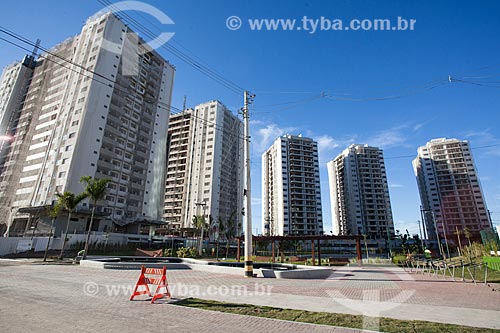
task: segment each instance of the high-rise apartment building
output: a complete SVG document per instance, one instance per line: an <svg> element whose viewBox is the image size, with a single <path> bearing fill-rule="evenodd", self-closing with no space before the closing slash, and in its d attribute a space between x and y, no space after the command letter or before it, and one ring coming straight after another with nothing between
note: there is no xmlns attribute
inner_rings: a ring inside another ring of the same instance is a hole
<svg viewBox="0 0 500 333"><path fill-rule="evenodd" d="M333 233L337 235L365 235L370 239L389 239L394 233L394 227L387 178L382 149L365 145L351 145L332 161L328 162L327 167L329 176L330 198L331 202Z"/></svg>
<svg viewBox="0 0 500 333"><path fill-rule="evenodd" d="M146 44L120 20L110 13L88 18L80 34L64 41L43 54L36 61L33 74L19 75L17 84L28 87L18 116L10 116L2 109L2 117L16 120L8 125L14 134L12 141L2 152L6 152L5 161L0 172L0 207L2 215L8 217L8 222L16 221L22 224L32 217L25 212L30 209L50 205L56 200L56 193L67 191L78 193L84 190L79 178L88 175L97 178L109 178L108 192L104 200L97 206L97 211L113 220L124 221L140 218L162 219L166 148L166 138L175 68ZM84 231L87 225L76 218L70 225L71 231ZM79 210L89 210L89 201L80 204Z"/></svg>
<svg viewBox="0 0 500 333"><path fill-rule="evenodd" d="M456 230L463 234L464 230L468 229L473 239L480 239L479 232L483 229L493 227L488 213L473 158L469 142L455 139L440 138L432 140L425 145L418 148L418 154L413 164L421 199L422 214L424 221L426 236L431 242L435 242L438 236L441 242L445 239L451 244L458 244ZM465 238L461 235L463 243Z"/></svg>
<svg viewBox="0 0 500 333"><path fill-rule="evenodd" d="M318 149L316 142L309 138L291 135L284 135L276 140L273 144L262 156L262 206L263 232L267 235L323 235L323 224L321 198Z"/></svg>
<svg viewBox="0 0 500 333"><path fill-rule="evenodd" d="M5 68L0 79L0 170L3 169L5 161L10 151L10 145L15 135L20 115L33 72L36 63L33 56L26 56L22 62L17 62Z"/></svg>
<svg viewBox="0 0 500 333"><path fill-rule="evenodd" d="M224 223L229 219L233 219L235 229L240 227L242 220L243 172L243 141L242 122L219 101L211 101L199 105L192 109L188 109L171 116L169 124L168 139L168 154L163 218L172 229L193 228L193 216L199 215L210 216L216 223L220 218Z"/></svg>

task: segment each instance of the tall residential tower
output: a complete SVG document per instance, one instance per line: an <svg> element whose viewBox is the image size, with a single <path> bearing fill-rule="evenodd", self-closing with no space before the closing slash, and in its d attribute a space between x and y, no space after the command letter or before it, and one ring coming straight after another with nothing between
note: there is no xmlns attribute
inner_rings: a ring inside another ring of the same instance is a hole
<svg viewBox="0 0 500 333"><path fill-rule="evenodd" d="M457 230L463 235L464 230L468 229L473 239L479 239L481 230L492 227L491 220L488 213L470 147L468 142L455 139L448 139L442 138L432 140L424 146L419 147L417 157L413 162L414 169L420 194L426 237L432 242L436 242L437 236L442 242L445 236L449 243L454 244L458 243L456 232ZM463 244L465 238L461 235Z"/></svg>
<svg viewBox="0 0 500 333"><path fill-rule="evenodd" d="M117 221L126 221L140 218L161 219L163 206L164 176L166 156L166 138L174 74L174 67L146 44L122 22L112 14L102 14L88 19L80 34L64 41L40 56L37 60L19 115L11 118L16 119L13 139L8 148L0 175L0 207L2 216L7 216L8 224L16 221L20 231L32 217L31 211L51 205L56 199L56 193L67 191L80 192L84 189L79 181L82 176L110 179L107 196L97 207L97 212ZM76 218L71 222L70 231L82 231L86 229L86 224ZM79 210L84 211L90 209L88 200L79 206Z"/></svg>
<svg viewBox="0 0 500 333"><path fill-rule="evenodd" d="M365 145L351 145L338 156L327 164L329 179L333 231L334 235L365 235L370 239L389 239L394 233L394 227L386 173L382 149Z"/></svg>
<svg viewBox="0 0 500 333"><path fill-rule="evenodd" d="M262 203L263 233L267 235L323 235L323 224L321 198L318 149L316 142L309 138L291 135L284 135L276 140L273 144L262 156Z"/></svg>
<svg viewBox="0 0 500 333"><path fill-rule="evenodd" d="M168 134L168 154L164 208L163 217L172 229L189 228L193 227L192 221L194 215L210 216L216 223L220 219L224 222L231 218L235 229L239 229L242 221L243 169L243 161L242 122L219 101L210 101L171 116Z"/></svg>

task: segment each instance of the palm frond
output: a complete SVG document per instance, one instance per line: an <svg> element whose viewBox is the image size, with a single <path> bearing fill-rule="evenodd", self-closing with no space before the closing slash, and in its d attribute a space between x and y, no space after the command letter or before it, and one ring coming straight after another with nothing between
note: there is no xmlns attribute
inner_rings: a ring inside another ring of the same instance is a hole
<svg viewBox="0 0 500 333"><path fill-rule="evenodd" d="M85 185L85 192L88 198L95 203L100 200L104 197L107 191L107 185L110 180L106 178L100 179L96 179L89 176L83 176L79 181Z"/></svg>

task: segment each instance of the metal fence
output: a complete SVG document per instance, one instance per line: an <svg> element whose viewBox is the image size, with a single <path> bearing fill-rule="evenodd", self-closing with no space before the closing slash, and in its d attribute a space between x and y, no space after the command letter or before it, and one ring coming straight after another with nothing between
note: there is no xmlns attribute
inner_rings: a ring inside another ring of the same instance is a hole
<svg viewBox="0 0 500 333"><path fill-rule="evenodd" d="M425 275L443 279L451 278L453 281L472 282L475 284L480 283L487 284L488 274L493 268L493 266L486 262L467 262L463 260L448 261L427 259L412 258L405 261L403 267L406 272Z"/></svg>

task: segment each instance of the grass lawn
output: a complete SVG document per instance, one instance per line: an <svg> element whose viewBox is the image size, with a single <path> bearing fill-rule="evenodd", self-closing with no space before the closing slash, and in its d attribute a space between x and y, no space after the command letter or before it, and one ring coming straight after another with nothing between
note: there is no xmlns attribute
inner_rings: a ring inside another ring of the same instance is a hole
<svg viewBox="0 0 500 333"><path fill-rule="evenodd" d="M171 304L183 306L215 311L269 318L292 321L335 326L353 328L359 329L363 328L363 316L359 315L341 314L334 313L314 312L299 310L277 308L262 306L257 306L246 304L237 304L189 298ZM386 332L403 333L413 333L417 332L422 333L432 333L436 332L445 333L454 333L499 332L499 330L472 327L423 321L409 320L401 320L382 317L380 320L380 331Z"/></svg>

